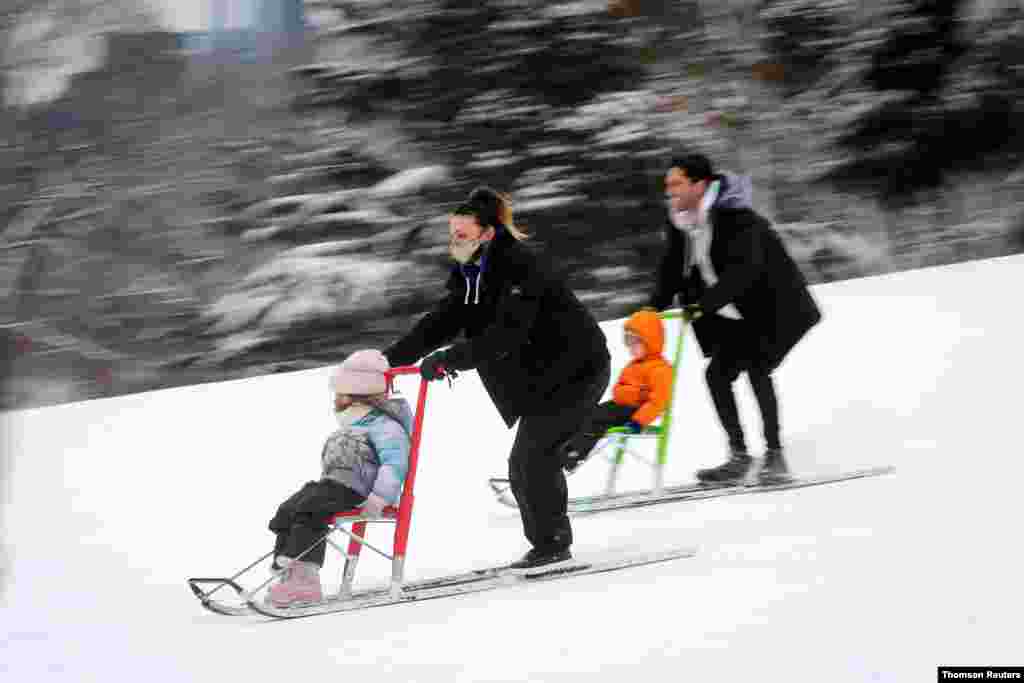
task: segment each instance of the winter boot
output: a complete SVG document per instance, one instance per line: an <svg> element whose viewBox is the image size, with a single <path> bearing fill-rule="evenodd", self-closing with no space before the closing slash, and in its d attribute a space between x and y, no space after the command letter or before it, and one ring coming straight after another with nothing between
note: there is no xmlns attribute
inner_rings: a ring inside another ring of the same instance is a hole
<svg viewBox="0 0 1024 683"><path fill-rule="evenodd" d="M743 483L750 469L752 461L750 456L745 450L733 449L729 460L718 467L698 470L696 474L698 480L704 484L724 484L729 485Z"/></svg>
<svg viewBox="0 0 1024 683"><path fill-rule="evenodd" d="M792 481L792 477L790 473L781 448L768 448L765 453L763 464L758 474L759 483L763 485L783 484Z"/></svg>
<svg viewBox="0 0 1024 683"><path fill-rule="evenodd" d="M553 550L546 550L534 548L529 551L519 560L510 564L508 568L514 570L529 570L567 561L573 558L569 548Z"/></svg>
<svg viewBox="0 0 1024 683"><path fill-rule="evenodd" d="M270 588L267 595L267 603L275 607L288 607L306 603L318 602L323 599L318 566L313 563L301 561L293 561L286 567L283 580Z"/></svg>

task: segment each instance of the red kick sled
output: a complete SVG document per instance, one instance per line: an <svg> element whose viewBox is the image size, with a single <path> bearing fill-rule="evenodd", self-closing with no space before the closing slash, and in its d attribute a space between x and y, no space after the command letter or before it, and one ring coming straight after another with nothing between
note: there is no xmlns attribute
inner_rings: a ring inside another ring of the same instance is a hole
<svg viewBox="0 0 1024 683"><path fill-rule="evenodd" d="M188 578L188 585L205 608L219 614L235 616L257 614L275 618L292 618L347 611L488 590L523 583L538 582L571 576L597 573L691 556L697 552L691 546L652 553L623 555L614 553L604 557L579 559L526 572L512 570L506 566L496 566L431 579L406 581L405 562L414 504L414 493L429 382L420 380L411 442L409 467L398 506L385 507L380 517L371 517L361 508L336 514L329 523L329 531L296 559L300 559L318 543L326 543L342 554L344 565L338 590L318 602L284 607L273 606L263 599L266 588L281 575L277 572L251 589L243 586L242 579L269 558L274 552L268 552L241 570L227 578ZM357 567L363 545L391 561L391 576L389 586L356 591L353 587ZM368 529L371 524L394 524L394 533L390 552L369 544ZM389 389L396 376L418 374L419 368L410 366L392 369L388 373ZM334 541L338 533L348 538L347 544Z"/></svg>

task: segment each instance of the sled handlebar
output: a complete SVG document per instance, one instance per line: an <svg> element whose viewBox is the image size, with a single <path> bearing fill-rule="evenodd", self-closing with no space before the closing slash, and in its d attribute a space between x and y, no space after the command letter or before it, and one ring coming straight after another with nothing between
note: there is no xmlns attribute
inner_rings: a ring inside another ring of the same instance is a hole
<svg viewBox="0 0 1024 683"><path fill-rule="evenodd" d="M387 371L386 374L389 378L401 375L415 374L419 372L418 366L399 366L401 367L392 368Z"/></svg>

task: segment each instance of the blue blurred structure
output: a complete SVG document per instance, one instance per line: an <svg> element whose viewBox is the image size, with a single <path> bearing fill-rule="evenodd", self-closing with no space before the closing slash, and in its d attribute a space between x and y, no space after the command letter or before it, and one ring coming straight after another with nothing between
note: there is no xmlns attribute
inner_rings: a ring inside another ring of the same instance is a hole
<svg viewBox="0 0 1024 683"><path fill-rule="evenodd" d="M259 25L262 30L288 36L301 35L305 29L305 22L303 0L262 0L259 15ZM249 0L254 3L258 0Z"/></svg>
<svg viewBox="0 0 1024 683"><path fill-rule="evenodd" d="M207 32L182 33L182 46L192 52L229 54L238 59L249 61L267 57L277 48L295 45L303 41L306 26L303 0L211 0Z"/></svg>

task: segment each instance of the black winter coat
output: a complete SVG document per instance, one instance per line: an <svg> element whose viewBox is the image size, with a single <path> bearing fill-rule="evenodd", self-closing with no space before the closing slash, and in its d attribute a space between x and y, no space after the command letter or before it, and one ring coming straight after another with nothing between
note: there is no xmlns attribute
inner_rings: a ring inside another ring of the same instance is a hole
<svg viewBox="0 0 1024 683"><path fill-rule="evenodd" d="M717 204L708 211L713 233L709 257L719 280L714 286L706 287L697 267L684 272L690 240L670 222L666 222L668 245L658 269L656 288L650 304L660 310L667 308L678 293L683 304L699 303L706 315L694 322L694 329L704 355L713 357L717 350L726 346L747 355L752 362L769 371L774 370L793 347L821 318L821 313L808 289L806 280L770 223L748 206L721 206ZM713 314L731 302L744 319L738 322ZM724 187L719 196L724 196L729 178L718 176Z"/></svg>
<svg viewBox="0 0 1024 683"><path fill-rule="evenodd" d="M606 339L595 318L578 300L567 284L505 230L501 230L487 249L479 275L470 267L454 267L447 283L447 296L429 313L421 319L409 333L383 352L392 366L412 364L425 355L451 342L461 333L466 339L447 350L445 366L457 370L476 368L494 404L509 428L523 415L552 415L579 402L594 374L611 365Z"/></svg>

